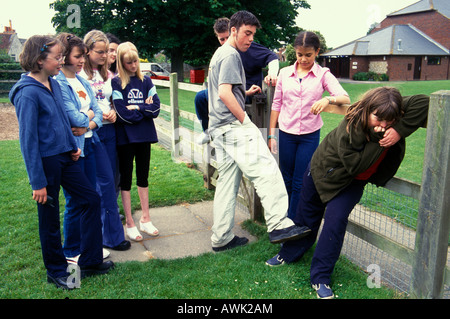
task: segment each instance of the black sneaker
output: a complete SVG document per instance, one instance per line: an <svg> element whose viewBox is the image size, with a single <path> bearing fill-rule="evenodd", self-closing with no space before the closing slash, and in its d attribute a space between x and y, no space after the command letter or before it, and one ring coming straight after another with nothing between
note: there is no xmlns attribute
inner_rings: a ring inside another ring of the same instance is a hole
<svg viewBox="0 0 450 319"><path fill-rule="evenodd" d="M110 270L114 269L115 265L112 261L107 261L97 265L85 266L80 266L81 270L81 277L82 279L86 277L104 274L108 273Z"/></svg>
<svg viewBox="0 0 450 319"><path fill-rule="evenodd" d="M287 228L279 230L275 230L269 233L269 236L270 242L275 244L284 242L286 241L298 239L304 237L310 233L311 231L308 227L304 226L298 226L294 225Z"/></svg>
<svg viewBox="0 0 450 319"><path fill-rule="evenodd" d="M128 250L131 246L131 245L130 241L125 240L116 246L112 247L107 247L113 250L120 251L124 251Z"/></svg>
<svg viewBox="0 0 450 319"><path fill-rule="evenodd" d="M332 290L329 285L325 284L312 284L312 288L315 289L317 296L320 299L332 299L334 298L334 294Z"/></svg>
<svg viewBox="0 0 450 319"><path fill-rule="evenodd" d="M218 252L234 248L239 246L243 246L247 244L248 243L248 239L244 237L241 237L235 236L229 243L221 247L212 247L213 251Z"/></svg>
<svg viewBox="0 0 450 319"><path fill-rule="evenodd" d="M57 288L60 288L66 290L71 290L75 288L74 286L69 286L68 283L68 277L70 276L57 277L53 277L49 275L47 275L47 282L50 283L54 284Z"/></svg>

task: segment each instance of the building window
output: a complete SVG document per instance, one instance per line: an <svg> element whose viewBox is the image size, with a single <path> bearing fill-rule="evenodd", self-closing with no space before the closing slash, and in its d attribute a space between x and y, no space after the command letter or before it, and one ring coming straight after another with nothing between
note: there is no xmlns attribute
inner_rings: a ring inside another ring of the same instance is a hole
<svg viewBox="0 0 450 319"><path fill-rule="evenodd" d="M428 57L428 59L426 60L428 60L427 64L430 65L440 65L441 63L441 57Z"/></svg>

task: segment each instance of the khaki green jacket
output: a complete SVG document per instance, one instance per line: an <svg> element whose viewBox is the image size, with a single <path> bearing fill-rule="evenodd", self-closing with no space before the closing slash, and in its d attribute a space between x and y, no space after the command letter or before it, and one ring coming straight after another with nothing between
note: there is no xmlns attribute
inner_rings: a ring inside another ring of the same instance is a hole
<svg viewBox="0 0 450 319"><path fill-rule="evenodd" d="M323 203L327 203L343 189L351 183L357 175L364 172L374 164L384 150L379 144L379 140L383 137L383 133L371 132L369 142L360 128L352 129L348 133L346 129L348 121L344 119L339 125L325 137L311 159L311 173L317 190ZM404 157L406 144L404 139L420 127L425 127L427 123L429 97L424 95L414 95L403 99L404 116L393 128L402 136L399 142L390 147L386 156L379 166L376 173L372 175L368 181L378 186L384 186L396 173Z"/></svg>

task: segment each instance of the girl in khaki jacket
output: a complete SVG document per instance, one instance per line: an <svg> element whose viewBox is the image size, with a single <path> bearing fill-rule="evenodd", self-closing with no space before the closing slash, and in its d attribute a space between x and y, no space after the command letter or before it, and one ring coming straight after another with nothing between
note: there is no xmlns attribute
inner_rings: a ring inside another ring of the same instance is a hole
<svg viewBox="0 0 450 319"><path fill-rule="evenodd" d="M309 227L312 231L309 235L301 239L285 243L278 254L266 263L271 266L292 262L298 259L315 243L321 221L326 209L324 224L316 246L311 266L311 283L319 298L333 298L333 293L330 287L330 279L342 247L349 215L361 198L366 184L370 182L378 186L384 186L395 174L403 159L405 152L405 138L411 134L418 128L426 125L428 112L429 96L417 95L403 98L396 88L380 87L367 92L361 100L350 107L344 119L339 126L327 135L317 149L305 174L301 197L294 220L295 224Z"/></svg>

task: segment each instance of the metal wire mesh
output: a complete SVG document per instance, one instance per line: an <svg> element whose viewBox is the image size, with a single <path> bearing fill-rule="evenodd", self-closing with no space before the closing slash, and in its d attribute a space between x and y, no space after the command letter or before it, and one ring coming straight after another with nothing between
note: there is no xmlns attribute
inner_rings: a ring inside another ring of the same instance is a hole
<svg viewBox="0 0 450 319"><path fill-rule="evenodd" d="M372 184L368 184L359 205L357 205L350 216L350 220L366 227L400 244L409 248L414 249L415 243L415 233L419 203L417 199L402 195L383 188L378 188ZM406 263L396 258L367 242L347 232L342 252L348 259L366 271L370 265L377 265L381 272L381 282L402 294L408 295L410 286L412 267ZM444 298L450 298L450 290L446 285L444 293ZM448 263L450 263L450 254L447 255Z"/></svg>

